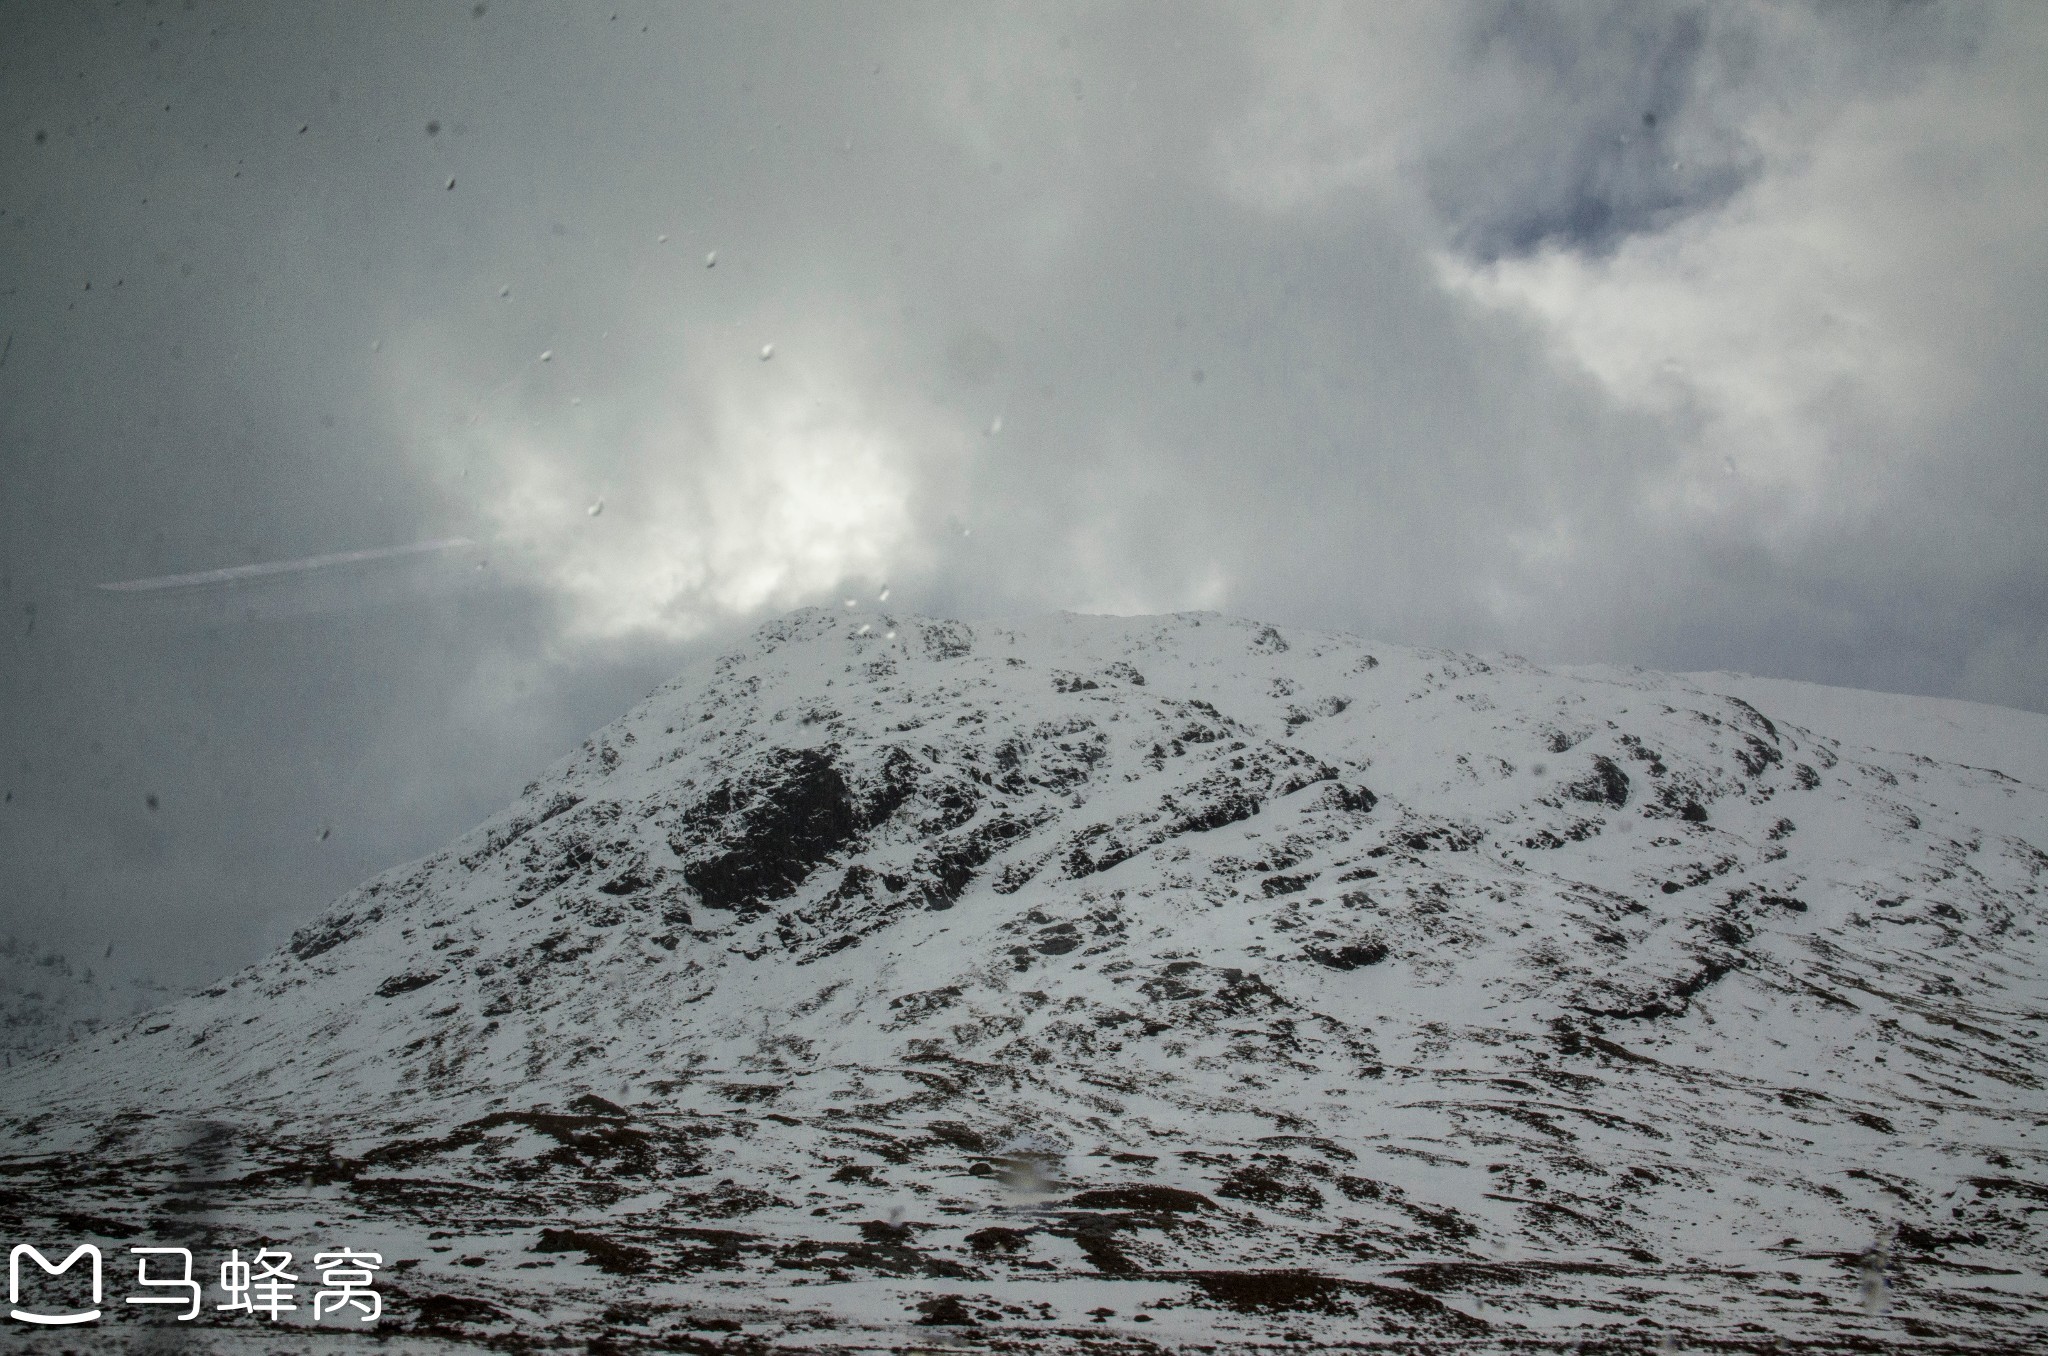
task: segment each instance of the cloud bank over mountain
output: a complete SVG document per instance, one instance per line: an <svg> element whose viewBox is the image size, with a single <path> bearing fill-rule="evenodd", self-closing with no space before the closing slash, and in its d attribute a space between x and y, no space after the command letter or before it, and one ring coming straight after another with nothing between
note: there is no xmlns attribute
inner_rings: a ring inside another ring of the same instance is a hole
<svg viewBox="0 0 2048 1356"><path fill-rule="evenodd" d="M1086 6L534 10L503 3L415 9L375 22L350 12L80 5L26 14L0 86L0 259L12 336L0 365L0 552L9 816L0 842L39 919L89 945L154 904L198 931L221 926L225 898L276 937L321 896L470 822L520 774L696 651L771 610L854 595L964 616L1212 607L1429 643L1781 676L2048 708L2048 561L2041 534L2048 246L2048 18L2027 5L1500 4L1184 7L1171 16ZM86 584L455 535L485 544L423 603L194 630L80 602ZM353 855L309 847L329 822Z"/></svg>

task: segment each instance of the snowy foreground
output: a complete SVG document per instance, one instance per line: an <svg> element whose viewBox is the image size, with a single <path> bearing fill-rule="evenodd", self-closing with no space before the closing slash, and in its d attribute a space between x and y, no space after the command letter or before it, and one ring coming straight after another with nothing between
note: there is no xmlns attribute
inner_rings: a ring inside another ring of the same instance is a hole
<svg viewBox="0 0 2048 1356"><path fill-rule="evenodd" d="M1856 729L1830 729L1827 690L1400 649L1218 617L1054 618L1009 626L808 611L664 688L447 851L361 886L269 960L190 1001L8 1073L0 1084L0 1238L108 1250L108 1314L96 1328L6 1332L25 1349L191 1346L206 1350L988 1351L2016 1351L2048 1349L2048 981L2043 981L2048 717L1841 693ZM231 1248L380 1252L378 1338L299 1312L263 1317L124 1307L138 1244L190 1246L209 1281Z"/></svg>

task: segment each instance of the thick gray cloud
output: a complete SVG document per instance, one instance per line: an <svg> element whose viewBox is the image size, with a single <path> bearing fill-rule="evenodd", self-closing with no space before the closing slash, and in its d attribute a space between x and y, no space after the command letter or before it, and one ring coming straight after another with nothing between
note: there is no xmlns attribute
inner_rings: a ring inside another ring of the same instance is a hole
<svg viewBox="0 0 2048 1356"><path fill-rule="evenodd" d="M961 615L1212 607L1387 637L1678 668L1720 667L2048 709L2048 550L2042 541L2048 26L2037 6L1576 4L1182 7L516 6L289 7L88 0L10 7L0 83L0 608L0 869L15 930L182 980L247 959L352 880L461 830L672 668L769 610L845 596ZM91 584L462 535L475 549L191 598L109 599Z"/></svg>

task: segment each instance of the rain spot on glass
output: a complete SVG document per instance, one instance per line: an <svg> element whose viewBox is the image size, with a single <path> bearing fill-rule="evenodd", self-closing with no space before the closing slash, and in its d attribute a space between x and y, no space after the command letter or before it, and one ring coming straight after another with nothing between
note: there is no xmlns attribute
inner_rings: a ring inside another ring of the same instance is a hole
<svg viewBox="0 0 2048 1356"><path fill-rule="evenodd" d="M323 824L318 831L318 840L324 842L330 838L332 830L331 826Z"/></svg>
<svg viewBox="0 0 2048 1356"><path fill-rule="evenodd" d="M453 190L456 184L456 179L451 176L447 181L445 186L447 190Z"/></svg>
<svg viewBox="0 0 2048 1356"><path fill-rule="evenodd" d="M580 406L581 402L581 396L571 396L569 402L573 406Z"/></svg>
<svg viewBox="0 0 2048 1356"><path fill-rule="evenodd" d="M659 234L657 237L657 244L666 244L670 237L666 234Z"/></svg>
<svg viewBox="0 0 2048 1356"><path fill-rule="evenodd" d="M771 359L774 353L774 345L771 343L765 343L760 350L760 359L765 362Z"/></svg>
<svg viewBox="0 0 2048 1356"><path fill-rule="evenodd" d="M1194 383L1198 385L1205 383L1205 374L1204 370L1200 368L1196 368L1192 372L1191 376Z"/></svg>
<svg viewBox="0 0 2048 1356"><path fill-rule="evenodd" d="M1885 1313L1889 1306L1888 1288L1886 1270L1889 1259L1889 1241L1880 1237L1859 1256L1860 1288L1862 1306L1868 1314L1877 1315Z"/></svg>
<svg viewBox="0 0 2048 1356"><path fill-rule="evenodd" d="M478 0L478 2L472 6L471 12L473 17L478 18L482 17L487 13L488 7L484 0Z"/></svg>
<svg viewBox="0 0 2048 1356"><path fill-rule="evenodd" d="M604 507L604 500L598 496L586 509L586 516L593 518L601 515Z"/></svg>
<svg viewBox="0 0 2048 1356"><path fill-rule="evenodd" d="M554 354L552 349L546 349L539 356L539 361L544 363L551 362Z"/></svg>
<svg viewBox="0 0 2048 1356"><path fill-rule="evenodd" d="M992 420L987 430L987 436L994 436L1001 433L1003 426L1003 417L998 413Z"/></svg>
<svg viewBox="0 0 2048 1356"><path fill-rule="evenodd" d="M856 630L856 635L866 636L871 632L872 628L871 624L864 623Z"/></svg>
<svg viewBox="0 0 2048 1356"><path fill-rule="evenodd" d="M885 586L879 592L877 599L878 602L886 602L890 596L891 591L889 587Z"/></svg>
<svg viewBox="0 0 2048 1356"><path fill-rule="evenodd" d="M886 632L885 638L894 641L897 637L897 633L893 629Z"/></svg>
<svg viewBox="0 0 2048 1356"><path fill-rule="evenodd" d="M705 266L707 269L714 268L717 262L718 254L716 250L708 251L705 258Z"/></svg>
<svg viewBox="0 0 2048 1356"><path fill-rule="evenodd" d="M372 352L381 352L382 344L381 340L372 340L370 347Z"/></svg>
<svg viewBox="0 0 2048 1356"><path fill-rule="evenodd" d="M153 792L146 795L145 802L147 809L153 812L157 811L160 807L159 797Z"/></svg>
<svg viewBox="0 0 2048 1356"><path fill-rule="evenodd" d="M304 135L309 129L309 124L302 124L298 131L298 135Z"/></svg>
<svg viewBox="0 0 2048 1356"><path fill-rule="evenodd" d="M440 123L436 120L430 120L425 125L425 134L430 138L438 135L441 129Z"/></svg>
<svg viewBox="0 0 2048 1356"><path fill-rule="evenodd" d="M507 286L502 286L498 294L501 299L508 299L511 295L511 289L508 284Z"/></svg>
<svg viewBox="0 0 2048 1356"><path fill-rule="evenodd" d="M1015 1195L1028 1197L1041 1196L1053 1189L1057 1182L1061 1156L1056 1149L1033 1147L1011 1151L997 1175L1000 1183Z"/></svg>

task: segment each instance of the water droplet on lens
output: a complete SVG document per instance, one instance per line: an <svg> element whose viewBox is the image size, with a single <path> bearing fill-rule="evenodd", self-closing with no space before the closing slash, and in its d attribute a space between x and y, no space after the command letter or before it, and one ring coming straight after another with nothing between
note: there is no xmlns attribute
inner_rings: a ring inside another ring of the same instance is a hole
<svg viewBox="0 0 2048 1356"><path fill-rule="evenodd" d="M450 177L447 181L445 186L447 190L452 190L456 184L456 180L454 177Z"/></svg>
<svg viewBox="0 0 2048 1356"><path fill-rule="evenodd" d="M587 516L593 518L598 516L602 513L604 506L604 501L600 496L592 502L586 510Z"/></svg>
<svg viewBox="0 0 2048 1356"><path fill-rule="evenodd" d="M669 236L665 234L659 234L657 238L657 243L664 244L668 242Z"/></svg>
<svg viewBox="0 0 2048 1356"><path fill-rule="evenodd" d="M760 351L760 357L762 361L767 361L772 358L774 351L774 346L771 342L763 345Z"/></svg>
<svg viewBox="0 0 2048 1356"><path fill-rule="evenodd" d="M886 602L890 596L891 590L885 586L879 592L877 602Z"/></svg>
<svg viewBox="0 0 2048 1356"><path fill-rule="evenodd" d="M373 340L370 346L373 352L380 352L382 347L381 340Z"/></svg>
<svg viewBox="0 0 2048 1356"><path fill-rule="evenodd" d="M708 252L705 258L705 264L706 268L715 268L718 256L716 249Z"/></svg>
<svg viewBox="0 0 2048 1356"><path fill-rule="evenodd" d="M511 294L511 290L509 285L501 287L499 294L500 298L509 298Z"/></svg>
<svg viewBox="0 0 2048 1356"><path fill-rule="evenodd" d="M1003 418L999 413L992 420L987 430L989 436L999 435L1003 427Z"/></svg>
<svg viewBox="0 0 2048 1356"><path fill-rule="evenodd" d="M551 361L554 355L552 349L542 351L539 360L544 363Z"/></svg>

